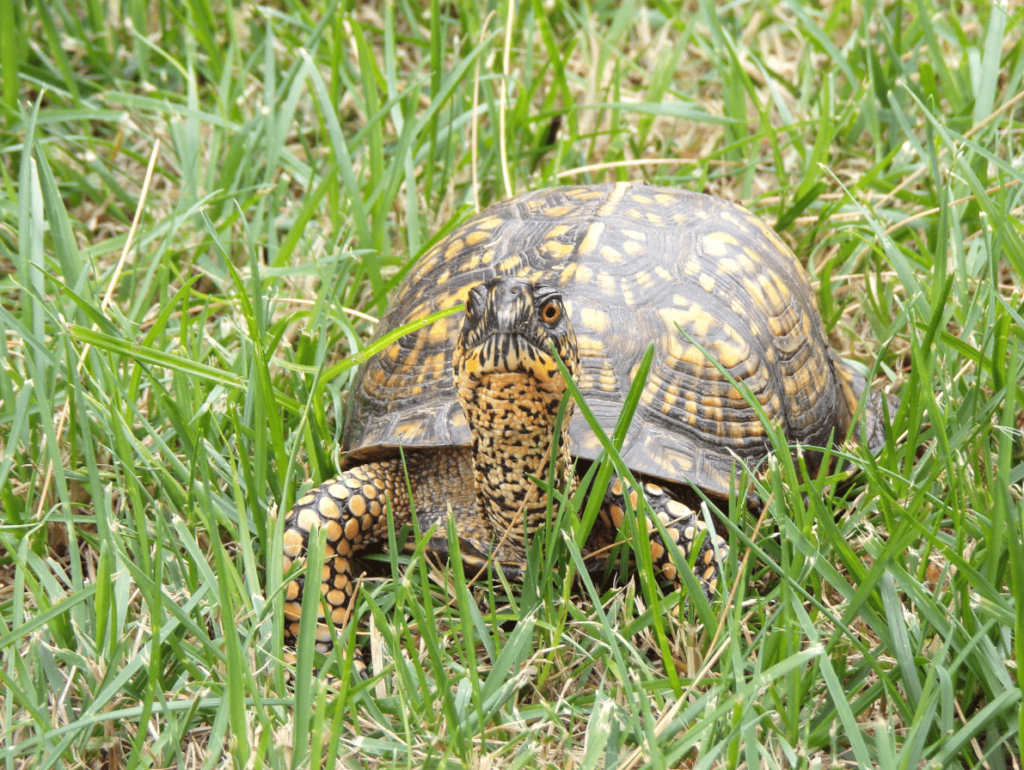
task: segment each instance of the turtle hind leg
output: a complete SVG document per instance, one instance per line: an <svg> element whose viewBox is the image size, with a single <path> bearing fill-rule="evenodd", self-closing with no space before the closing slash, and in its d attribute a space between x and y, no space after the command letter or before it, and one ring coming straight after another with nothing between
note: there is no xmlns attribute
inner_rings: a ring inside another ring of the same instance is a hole
<svg viewBox="0 0 1024 770"><path fill-rule="evenodd" d="M877 389L868 392L863 423L867 434L862 436L861 425L855 426L854 435L859 442L867 447L872 454L877 454L884 446L888 430L885 412L887 408L889 420L893 417L900 404L900 398ZM860 371L844 361L832 351L831 356L837 372L840 386L850 418L856 414L860 401L868 387L866 379Z"/></svg>
<svg viewBox="0 0 1024 770"><path fill-rule="evenodd" d="M897 396L873 389L868 395L868 401L865 412L866 431L867 435L862 440L872 454L877 454L884 447L886 438L890 431L890 424L887 420L886 411L888 412L888 421L893 418L900 405L900 400Z"/></svg>

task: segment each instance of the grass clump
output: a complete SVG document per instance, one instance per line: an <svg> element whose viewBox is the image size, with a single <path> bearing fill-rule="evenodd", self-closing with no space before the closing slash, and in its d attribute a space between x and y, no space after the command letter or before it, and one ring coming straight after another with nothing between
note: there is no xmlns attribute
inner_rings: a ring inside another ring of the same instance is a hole
<svg viewBox="0 0 1024 770"><path fill-rule="evenodd" d="M290 0L277 4L17 2L0 5L0 320L7 351L0 373L0 757L7 766L352 765L431 767L647 767L832 764L991 767L1015 763L1024 714L1016 664L1024 630L1024 441L1024 286L1021 9L1013 4L947 4L675 3L371 4ZM638 178L738 199L776 226L808 267L833 344L901 400L886 447L876 456L844 448L858 475L799 484L799 460L782 453L759 482L763 520L733 505L728 600L712 604L716 626L666 612L673 602L632 583L573 589L574 542L558 529L538 541L531 576L521 588L470 581L460 568L392 554L382 563L394 578L366 582L358 611L378 675L331 690L308 678L287 689L281 664L280 525L267 512L291 504L303 479L331 475L350 366L409 263L459 214L529 188Z"/></svg>

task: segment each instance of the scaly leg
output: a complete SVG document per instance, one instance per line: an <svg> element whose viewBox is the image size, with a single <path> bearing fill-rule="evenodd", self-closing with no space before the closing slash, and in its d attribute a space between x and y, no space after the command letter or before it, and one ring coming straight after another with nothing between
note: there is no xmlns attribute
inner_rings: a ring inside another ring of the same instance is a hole
<svg viewBox="0 0 1024 770"><path fill-rule="evenodd" d="M720 564L729 553L727 543L713 531L708 531L706 524L694 510L673 498L659 485L647 481L643 485L645 499L653 512L665 527L667 533L685 558L689 559L694 544L701 532L707 532L694 565L694 573L709 599L716 591ZM608 545L614 538L615 531L625 529L626 494L621 479L614 479L606 493L599 519L602 529L591 536L591 548ZM651 553L654 571L672 582L677 589L682 589L682 582L670 553L653 521L648 521ZM630 505L636 511L638 497L636 491L629 491ZM628 538L628 530L623 533Z"/></svg>
<svg viewBox="0 0 1024 770"><path fill-rule="evenodd" d="M427 530L451 509L458 519L470 516L468 511L475 509L475 497L467 479L471 479L471 467L467 462L467 449L446 448L425 452L409 452L405 464L398 458L357 466L324 483L298 500L286 519L284 534L284 575L297 563L304 563L309 537L321 527L327 530L325 560L321 571L320 588L328 606L331 620L336 627L343 628L349 618L354 597L355 585L351 564L351 556L388 542L387 510L389 501L396 532L411 521L411 504L407 490L411 487L421 529ZM286 587L285 620L285 642L292 647L300 632L301 601L305 585L305 575L291 578ZM316 630L316 650L326 653L331 649L331 635L321 603ZM362 674L366 668L357 651L356 665ZM435 539L445 540L443 528ZM409 487L405 481L408 468Z"/></svg>

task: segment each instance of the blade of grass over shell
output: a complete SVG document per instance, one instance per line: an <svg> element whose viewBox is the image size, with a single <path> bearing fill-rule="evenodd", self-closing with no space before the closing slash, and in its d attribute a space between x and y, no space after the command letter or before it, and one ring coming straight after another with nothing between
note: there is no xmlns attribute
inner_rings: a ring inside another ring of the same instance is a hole
<svg viewBox="0 0 1024 770"><path fill-rule="evenodd" d="M463 306L459 305L444 309L403 325L376 340L370 345L342 361L325 371L324 380L331 380L350 368L366 361L403 337L429 325L436 321L463 310Z"/></svg>
<svg viewBox="0 0 1024 770"><path fill-rule="evenodd" d="M610 439L614 452L620 452L624 441L627 435L647 381L654 355L654 345L650 344L646 349L637 367L631 387L624 400L622 409ZM581 518L581 524L577 537L577 547L583 548L603 503L603 492L610 482L613 471L613 463L609 462L601 463L600 457L595 461L601 464L592 486L592 492L587 501L586 507ZM590 425L593 415L589 408L585 406L581 408Z"/></svg>

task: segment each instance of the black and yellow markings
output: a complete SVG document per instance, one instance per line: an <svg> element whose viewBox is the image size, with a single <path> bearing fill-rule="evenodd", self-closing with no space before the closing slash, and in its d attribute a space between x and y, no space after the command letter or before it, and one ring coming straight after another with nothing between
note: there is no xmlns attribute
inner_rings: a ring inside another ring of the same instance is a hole
<svg viewBox="0 0 1024 770"><path fill-rule="evenodd" d="M594 271L589 265L582 263L575 263L575 280L583 284L588 284L592 282L594 277Z"/></svg>
<svg viewBox="0 0 1024 770"><path fill-rule="evenodd" d="M639 240L626 240L621 245L622 252L631 257L635 257L643 253L646 248L645 244ZM602 256L607 257L604 251L602 251Z"/></svg>
<svg viewBox="0 0 1024 770"><path fill-rule="evenodd" d="M662 332L668 345L669 354L679 360L694 363L698 360L703 360L703 356L697 348L684 340L677 328L682 329L698 340L706 340L713 327L717 330L719 324L713 315L705 311L703 307L677 294L675 299L680 306L660 308L656 311L662 323Z"/></svg>
<svg viewBox="0 0 1024 770"><path fill-rule="evenodd" d="M472 230L485 231L491 231L497 229L507 221L504 217L492 216L484 216L473 221L472 226Z"/></svg>
<svg viewBox="0 0 1024 770"><path fill-rule="evenodd" d="M700 241L703 253L711 257L727 257L732 255L740 245L734 236L726 232L714 232L704 234Z"/></svg>
<svg viewBox="0 0 1024 770"><path fill-rule="evenodd" d="M609 362L604 361L601 366L596 376L589 373L585 374L588 389L599 391L611 394L618 392L621 386L615 371ZM581 375L580 383L584 383L584 375Z"/></svg>
<svg viewBox="0 0 1024 770"><path fill-rule="evenodd" d="M375 478L373 474L382 472L380 464L373 462L341 480L328 480L314 492L298 500L286 524L284 535L284 551L283 566L286 574L295 561L304 557L308 537L323 527L327 532L326 560L322 570L321 589L333 609L331 616L335 623L344 623L347 619L347 604L351 597L351 583L348 556L356 551L368 534L381 520L384 508L382 504L386 486L381 478ZM286 618L297 620L301 612L300 596L301 586L297 580L292 580L286 588ZM322 607L318 616L323 617Z"/></svg>
<svg viewBox="0 0 1024 770"><path fill-rule="evenodd" d="M845 424L830 404L840 400L803 269L776 233L740 207L710 197L628 183L561 188L526 195L496 206L468 221L430 251L410 273L382 327L382 333L423 314L464 302L472 287L498 274L517 275L561 289L577 335L581 390L608 410L620 399L646 345L654 340L658 350L627 445L636 469L694 483L712 493L727 493L733 451L753 457L764 442L764 430L739 394L698 347L678 332L680 327L752 392L768 413L786 421L791 435L809 435ZM517 395L523 408L517 415L467 416L456 402L448 363L464 316L457 314L391 346L365 368L360 387L352 396L360 413L348 449L376 451L405 439L429 447L476 420L529 419L538 402L524 392ZM348 486L347 480L333 484L346 494L326 493L301 502L285 541L286 559L300 558L311 526L329 527L335 564L326 583L332 606L348 606L352 588L346 560L367 542L362 519L379 516L384 496ZM687 548L703 525L693 513L653 486L646 492L673 529L672 538ZM480 512L459 514L459 535L485 556L490 551L491 526ZM495 496L501 483L517 497L530 485L510 477L507 448L501 450L501 467L488 467ZM701 551L696 572L708 584L714 584L716 544ZM591 434L572 426L579 453L595 457L600 447ZM664 544L652 542L652 555L664 560ZM539 368L537 379L550 381L554 374ZM621 518L621 512L604 510L609 521ZM676 579L669 559L662 574ZM298 584L289 587L289 602L294 602ZM435 446L423 455L442 453L446 446Z"/></svg>
<svg viewBox="0 0 1024 770"><path fill-rule="evenodd" d="M599 212L603 217L614 211L614 206L632 185L620 182L613 185L610 192L607 187L599 186L583 186L566 190L565 197L580 201L604 200ZM610 211L606 212L611 206Z"/></svg>
<svg viewBox="0 0 1024 770"><path fill-rule="evenodd" d="M607 264L616 265L622 262L625 258L623 253L608 245L605 245L601 247L599 254Z"/></svg>
<svg viewBox="0 0 1024 770"><path fill-rule="evenodd" d="M744 269L752 270L761 265L764 261L761 254L754 249L748 246L743 246L742 255L737 257ZM744 262L742 257L746 257L749 262Z"/></svg>
<svg viewBox="0 0 1024 770"><path fill-rule="evenodd" d="M730 275L742 272L744 269L737 260L730 257L725 257L718 261L718 270L723 275Z"/></svg>
<svg viewBox="0 0 1024 770"><path fill-rule="evenodd" d="M569 215L575 213L575 207L567 205L562 205L560 206L556 206L544 208L542 212L544 216L553 220L561 218Z"/></svg>
<svg viewBox="0 0 1024 770"><path fill-rule="evenodd" d="M602 309L591 307L584 307L580 310L579 317L583 329L602 335L609 333L611 330L611 319L608 313ZM580 333L581 329L577 329L577 333Z"/></svg>
<svg viewBox="0 0 1024 770"><path fill-rule="evenodd" d="M572 256L576 248L572 243L568 243L557 240L548 240L543 243L541 248L546 255L551 259L562 261Z"/></svg>
<svg viewBox="0 0 1024 770"><path fill-rule="evenodd" d="M633 290L632 284L632 280L627 278L623 278L620 283L620 294L624 307L633 307L637 306L637 297Z"/></svg>
<svg viewBox="0 0 1024 770"><path fill-rule="evenodd" d="M606 223L601 221L593 223L589 226L585 235L579 246L579 254L582 258L597 253L601 238L606 228Z"/></svg>
<svg viewBox="0 0 1024 770"><path fill-rule="evenodd" d="M521 257L517 255L513 255L504 259L497 265L498 273L508 275L514 275L518 273L522 267L523 263Z"/></svg>
<svg viewBox="0 0 1024 770"><path fill-rule="evenodd" d="M598 217L613 217L626 194L632 187L631 183L621 182L615 184L607 194L597 213ZM594 198L604 196L604 191L601 191L600 195L594 196ZM590 198L581 196L580 199L585 200Z"/></svg>
<svg viewBox="0 0 1024 770"><path fill-rule="evenodd" d="M650 272L642 269L637 269L633 275L633 277L637 284L643 289L649 291L655 288L655 281Z"/></svg>
<svg viewBox="0 0 1024 770"><path fill-rule="evenodd" d="M694 543L700 533L706 531L706 526L690 508L673 498L659 485L646 481L643 485L644 496L653 513L664 527L666 535L677 546L684 557L688 559ZM708 531L695 567L695 574L709 593L714 591L718 571L716 559L724 559L728 549L724 541L713 532ZM635 512L639 503L639 496L635 490L626 491L620 479L616 478L609 487L605 500L608 522L627 537L625 509L627 505ZM678 583L678 571L653 521L648 520L649 547L654 569L668 580Z"/></svg>
<svg viewBox="0 0 1024 770"><path fill-rule="evenodd" d="M465 247L465 241L460 238L454 238L445 245L444 255L445 259L452 260L457 256L462 253Z"/></svg>

